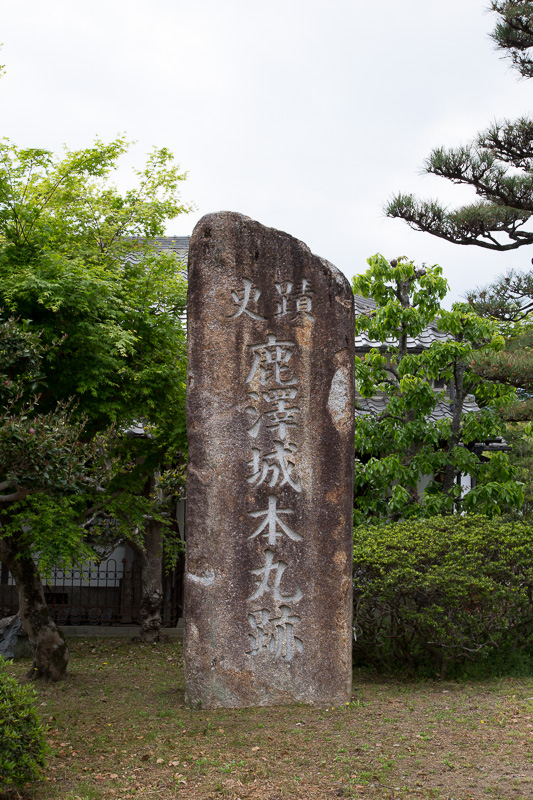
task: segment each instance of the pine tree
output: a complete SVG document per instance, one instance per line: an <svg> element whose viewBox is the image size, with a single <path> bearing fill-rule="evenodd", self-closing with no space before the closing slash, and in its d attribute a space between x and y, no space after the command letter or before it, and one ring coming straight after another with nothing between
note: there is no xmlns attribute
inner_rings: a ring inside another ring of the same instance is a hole
<svg viewBox="0 0 533 800"><path fill-rule="evenodd" d="M528 222L533 214L533 119L525 116L513 121L505 120L495 123L478 135L474 141L462 147L447 149L441 146L432 151L424 165L425 172L446 178L454 183L473 187L479 199L475 202L450 211L437 200L422 200L411 194L398 193L387 205L384 211L388 217L404 219L413 229L427 232L453 243L479 246L490 250L503 251L515 249L533 242L533 231L528 230ZM533 45L533 3L528 0L500 0L491 3L490 8L500 17L491 38L523 77L533 77L533 59L528 51Z"/></svg>
<svg viewBox="0 0 533 800"><path fill-rule="evenodd" d="M454 184L471 186L477 194L477 201L450 211L437 200L422 200L411 194L397 193L384 209L388 217L404 219L413 229L426 232L456 244L473 245L496 251L508 251L533 243L530 219L533 215L533 118L524 116L514 121L506 120L496 122L465 146L448 149L440 147L432 151L424 164L425 172L449 179ZM469 368L481 378L514 387L517 391L517 400L499 411L508 422L522 423L533 418L533 328L530 321L533 311L533 271L522 275L509 271L490 286L472 291L467 298L473 310L481 316L495 321L506 338L506 347L501 351L486 350L473 353ZM533 78L533 3L528 0L491 0L489 7L498 16L492 37L499 51L524 78ZM507 428L506 437L512 445L514 440L531 449L527 429L520 425ZM529 507L533 506L531 474L523 475Z"/></svg>
<svg viewBox="0 0 533 800"><path fill-rule="evenodd" d="M474 289L467 296L468 303L478 315L494 320L506 340L505 348L498 352L476 354L472 366L476 373L482 378L499 382L518 390L517 400L505 408L505 417L508 421L521 422L533 419L533 328L532 324L533 304L533 271L521 273L511 270L486 287Z"/></svg>

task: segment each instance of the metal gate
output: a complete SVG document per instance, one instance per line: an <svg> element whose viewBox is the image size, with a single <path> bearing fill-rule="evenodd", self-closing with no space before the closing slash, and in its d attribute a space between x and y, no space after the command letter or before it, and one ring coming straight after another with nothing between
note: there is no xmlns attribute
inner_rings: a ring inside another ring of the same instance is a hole
<svg viewBox="0 0 533 800"><path fill-rule="evenodd" d="M66 570L55 569L49 579L43 582L45 598L52 617L60 625L105 625L138 624L141 593L141 566L135 564L128 566L126 560L119 562L112 558L100 566L81 566ZM162 607L162 619L164 627L175 627L181 614L182 575L180 568L163 577L164 597ZM18 611L18 594L11 574L3 565L0 576L0 617L12 615Z"/></svg>

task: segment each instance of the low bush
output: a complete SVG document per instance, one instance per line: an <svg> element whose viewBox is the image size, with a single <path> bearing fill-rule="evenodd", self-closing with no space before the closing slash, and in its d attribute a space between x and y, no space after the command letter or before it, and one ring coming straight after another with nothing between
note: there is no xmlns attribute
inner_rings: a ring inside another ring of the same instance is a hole
<svg viewBox="0 0 533 800"><path fill-rule="evenodd" d="M22 686L7 672L5 660L0 655L0 792L15 787L19 788L40 776L40 768L44 766L46 753L45 730L40 721L35 708L35 690L29 686Z"/></svg>
<svg viewBox="0 0 533 800"><path fill-rule="evenodd" d="M421 675L447 677L460 675L468 662L484 662L490 674L491 660L501 673L513 661L533 666L533 538L531 528L524 523L496 520L481 516L452 516L374 526L358 526L354 531L354 658L357 665L370 665L380 669L403 669Z"/></svg>

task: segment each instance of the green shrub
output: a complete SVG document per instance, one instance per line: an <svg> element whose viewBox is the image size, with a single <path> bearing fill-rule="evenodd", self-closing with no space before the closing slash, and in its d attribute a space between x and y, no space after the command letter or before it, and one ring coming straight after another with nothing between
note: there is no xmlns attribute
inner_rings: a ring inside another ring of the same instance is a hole
<svg viewBox="0 0 533 800"><path fill-rule="evenodd" d="M355 664L375 666L379 669L403 669L421 675L458 675L468 662L496 663L500 672L505 671L505 664L518 661L533 666L533 538L530 526L519 522L504 522L481 516L452 516L374 526L359 526L354 529L354 656Z"/></svg>
<svg viewBox="0 0 533 800"><path fill-rule="evenodd" d="M46 750L45 731L39 719L34 705L35 693L33 687L20 685L7 671L5 660L0 656L0 791L15 787L20 787L39 776L39 768L44 766Z"/></svg>

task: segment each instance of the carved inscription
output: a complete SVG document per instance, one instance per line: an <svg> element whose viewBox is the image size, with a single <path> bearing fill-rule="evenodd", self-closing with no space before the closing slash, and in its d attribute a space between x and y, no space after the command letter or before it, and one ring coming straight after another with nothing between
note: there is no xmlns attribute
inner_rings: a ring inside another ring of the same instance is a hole
<svg viewBox="0 0 533 800"><path fill-rule="evenodd" d="M187 412L188 457L186 522L187 548L184 581L184 660L186 700L194 709L231 708L301 703L340 706L351 698L352 582L354 336L353 293L347 280L331 263L313 254L303 242L232 211L203 216L191 236L188 261Z"/></svg>
<svg viewBox="0 0 533 800"><path fill-rule="evenodd" d="M260 302L261 292L245 277L242 287L231 289L231 298L235 309L226 316L234 322L246 315L257 321L265 321L265 337L249 346L249 368L244 380L248 390L248 404L244 410L248 418L247 432L250 443L246 480L250 488L266 487L273 492L268 495L267 507L248 512L252 525L246 541L263 541L266 546L261 552L261 561L250 572L256 587L247 600L249 605L247 615L251 631L249 656L264 655L290 663L297 655L304 652L304 621L294 609L304 596L297 582L297 564L289 564L278 556L276 550L279 540L285 537L301 547L305 547L304 536L289 523L295 512L287 502L282 508L277 491L286 487L295 498L303 491L298 469L299 431L301 412L298 402L299 378L297 369L298 349L296 341L279 337L275 332L276 320L283 317L295 322L301 314L314 323L312 287L309 280L303 279L296 285L290 280L275 282L273 288L275 314L269 320ZM292 590L284 587L284 574L290 575ZM264 435L260 446L256 441L262 431Z"/></svg>
<svg viewBox="0 0 533 800"><path fill-rule="evenodd" d="M258 314L248 307L249 303L252 307L257 302L261 294L260 290L252 285L250 280L244 278L244 286L241 291L232 290L231 295L234 303L238 309L230 317L232 320L244 314L256 320L264 320L265 318Z"/></svg>

